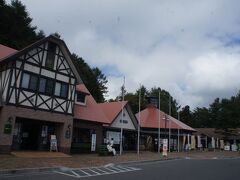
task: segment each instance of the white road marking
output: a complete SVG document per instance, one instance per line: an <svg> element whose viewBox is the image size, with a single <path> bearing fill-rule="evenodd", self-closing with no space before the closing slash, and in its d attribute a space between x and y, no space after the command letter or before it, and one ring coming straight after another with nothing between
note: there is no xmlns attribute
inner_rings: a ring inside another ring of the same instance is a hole
<svg viewBox="0 0 240 180"><path fill-rule="evenodd" d="M73 169L69 169L67 172L65 168L64 171L61 171L61 168L60 171L55 171L55 173L76 178L91 177L96 176L107 175L121 173L134 171L141 170L140 168L128 167L124 167L119 165L119 166L95 167L91 168ZM82 175L83 174L85 175Z"/></svg>

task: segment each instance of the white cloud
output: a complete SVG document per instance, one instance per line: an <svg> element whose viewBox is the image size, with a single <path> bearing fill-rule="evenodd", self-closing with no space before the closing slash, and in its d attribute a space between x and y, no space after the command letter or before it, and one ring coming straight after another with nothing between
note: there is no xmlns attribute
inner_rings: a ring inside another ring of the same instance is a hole
<svg viewBox="0 0 240 180"><path fill-rule="evenodd" d="M240 77L239 65L240 61L239 54L239 44L233 42L232 46L225 46L228 42L240 37L240 1L236 0L190 0L178 1L170 0L166 1L150 0L131 0L133 1L121 0L114 1L106 0L77 1L69 0L52 0L51 2L41 1L29 1L23 0L34 20L34 23L41 29L48 33L58 31L62 36L71 50L81 56L89 63L93 66L99 66L100 68L111 67L120 75L126 75L126 86L128 91L133 91L138 87L140 83L145 85L149 88L155 86L159 86L171 92L178 101L183 105L189 104L193 107L206 105L218 96L225 97L232 95L239 89L238 77ZM107 73L109 81L109 97L114 97L119 94L122 78L111 73Z"/></svg>

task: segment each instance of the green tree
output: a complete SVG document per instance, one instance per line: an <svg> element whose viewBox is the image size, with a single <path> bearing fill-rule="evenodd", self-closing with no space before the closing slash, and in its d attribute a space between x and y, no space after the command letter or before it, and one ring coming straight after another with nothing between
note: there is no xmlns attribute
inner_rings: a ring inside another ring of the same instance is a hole
<svg viewBox="0 0 240 180"><path fill-rule="evenodd" d="M3 44L10 47L17 49L21 49L34 42L44 37L45 35L42 31L36 32L37 27L31 25L32 21L32 19L29 15L27 11L25 6L18 0L13 0L9 6L4 0L1 0L0 3L0 44Z"/></svg>
<svg viewBox="0 0 240 180"><path fill-rule="evenodd" d="M184 123L190 126L194 126L195 122L194 124L194 121L191 110L190 111L190 106L187 105L183 107L179 113L180 117L180 120Z"/></svg>
<svg viewBox="0 0 240 180"><path fill-rule="evenodd" d="M107 85L106 87L107 81L106 76L101 73L100 69L96 68L91 69L91 68L82 58L75 54L72 54L72 58L75 65L79 74L83 81L86 86L96 101L100 103L105 101L104 96L105 93L107 93Z"/></svg>
<svg viewBox="0 0 240 180"><path fill-rule="evenodd" d="M160 107L161 111L162 111L169 114L170 112L169 101L172 101L170 102L171 108L171 116L175 117L176 119L177 117L177 112L180 107L177 102L171 95L168 91L165 90L160 88L161 87L156 88L158 87L155 87L151 88L151 89L149 93L150 96L155 96L157 99L159 96L159 91L160 93Z"/></svg>
<svg viewBox="0 0 240 180"><path fill-rule="evenodd" d="M209 125L209 119L210 115L209 111L206 107L200 108L198 107L193 111L192 116L192 117L195 123L194 123L193 127L198 128L207 128Z"/></svg>

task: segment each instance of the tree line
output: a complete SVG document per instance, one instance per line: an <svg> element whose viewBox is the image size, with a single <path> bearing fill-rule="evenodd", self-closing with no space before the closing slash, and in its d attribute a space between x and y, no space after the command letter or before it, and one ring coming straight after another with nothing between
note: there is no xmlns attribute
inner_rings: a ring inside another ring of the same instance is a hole
<svg viewBox="0 0 240 180"><path fill-rule="evenodd" d="M225 98L221 99L220 98L216 98L213 103L210 104L209 107L198 107L191 111L189 106L184 106L180 112L180 116L183 122L193 127L198 128L207 128L205 127L211 128L224 129L226 130L230 128L235 128L240 127L240 93L238 93L238 94L229 98Z"/></svg>
<svg viewBox="0 0 240 180"><path fill-rule="evenodd" d="M19 50L20 50L33 43L47 36L45 35L44 30L37 30L37 26L32 25L32 19L26 9L26 6L22 4L20 0L12 0L10 4L6 4L5 0L0 0L0 44ZM107 92L107 82L108 82L106 77L98 67L91 68L81 56L80 58L77 54L73 53L72 58L77 69L84 83L97 102L104 102L105 100L104 96ZM62 37L59 33L53 32L52 34L60 38Z"/></svg>
<svg viewBox="0 0 240 180"><path fill-rule="evenodd" d="M173 98L169 92L159 87L155 87L148 89L143 85L134 92L126 92L122 87L121 91L124 91L125 96L125 100L127 100L131 106L134 113L138 113L139 97L139 92L141 92L141 110L147 107L148 103L147 97L158 97L160 91L160 104L161 110L168 114L169 114L169 99L171 99L171 116L177 118L179 110L179 113L181 121L193 127L198 128L198 127L219 128L223 129L240 127L240 92L235 96L223 99L217 98L207 107L198 107L193 110L188 105L181 108L177 101ZM5 0L0 0L0 44L2 44L19 50L45 37L46 36L43 30L38 30L37 27L32 25L32 19L27 11L25 6L18 0L12 0L10 4L6 4ZM97 102L103 102L107 100L103 97L107 92L107 78L98 67L90 67L84 59L73 52L72 58L76 67L86 86ZM122 96L120 95L109 101L116 101L121 100ZM61 35L57 33L52 33L57 36L61 39Z"/></svg>

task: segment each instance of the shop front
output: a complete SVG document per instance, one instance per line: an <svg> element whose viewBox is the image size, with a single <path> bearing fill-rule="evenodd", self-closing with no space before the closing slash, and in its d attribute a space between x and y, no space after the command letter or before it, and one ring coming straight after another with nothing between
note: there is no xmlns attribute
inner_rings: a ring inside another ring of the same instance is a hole
<svg viewBox="0 0 240 180"><path fill-rule="evenodd" d="M13 135L12 150L36 150L45 151L49 150L50 146L50 135L55 135L56 133L56 124L51 122L34 120L29 119L17 118L15 124L13 132Z"/></svg>

